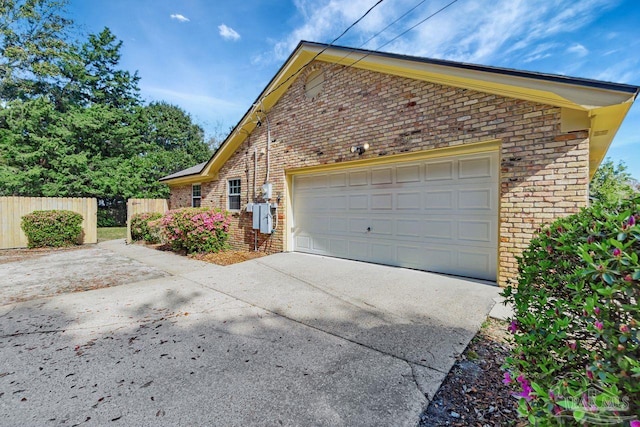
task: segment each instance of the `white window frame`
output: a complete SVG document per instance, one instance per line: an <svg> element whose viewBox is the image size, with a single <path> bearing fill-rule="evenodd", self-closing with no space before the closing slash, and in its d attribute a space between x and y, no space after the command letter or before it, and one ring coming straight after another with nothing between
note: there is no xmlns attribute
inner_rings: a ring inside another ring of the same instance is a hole
<svg viewBox="0 0 640 427"><path fill-rule="evenodd" d="M195 202L195 200L200 200L199 204L201 207L202 203L202 187L201 183L194 183L193 185L192 183L191 200L191 207L196 207ZM195 188L198 187L198 195L195 194Z"/></svg>
<svg viewBox="0 0 640 427"><path fill-rule="evenodd" d="M227 210L233 212L239 212L241 209L241 200L242 182L241 178L232 178L227 180ZM231 208L231 197L238 197L238 208ZM237 181L238 183L237 188L237 192L232 193L232 181Z"/></svg>

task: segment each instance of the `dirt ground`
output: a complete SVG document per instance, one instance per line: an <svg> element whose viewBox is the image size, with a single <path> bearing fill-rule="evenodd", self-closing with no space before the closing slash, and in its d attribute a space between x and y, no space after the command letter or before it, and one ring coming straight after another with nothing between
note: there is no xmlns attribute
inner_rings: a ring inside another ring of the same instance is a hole
<svg viewBox="0 0 640 427"><path fill-rule="evenodd" d="M56 295L62 293L84 291L120 285L134 281L143 281L166 276L167 273L114 253L98 246L88 245L59 249L21 249L0 251L0 305L3 305Z"/></svg>
<svg viewBox="0 0 640 427"><path fill-rule="evenodd" d="M513 397L510 388L502 383L503 373L501 366L509 352L509 345L506 340L508 323L490 318L475 337L453 367L428 407L421 416L419 427L444 426L526 426L527 422L517 416L517 400Z"/></svg>

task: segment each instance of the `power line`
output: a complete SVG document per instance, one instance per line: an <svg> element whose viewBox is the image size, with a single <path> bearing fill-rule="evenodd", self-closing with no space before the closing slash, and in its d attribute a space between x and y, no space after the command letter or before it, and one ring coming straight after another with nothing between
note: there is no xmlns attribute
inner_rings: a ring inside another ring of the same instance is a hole
<svg viewBox="0 0 640 427"><path fill-rule="evenodd" d="M381 4L385 0L378 0L375 4L370 7L366 12L350 25L337 37L335 38L326 46L311 59L277 86L262 97L263 100L276 91L294 77L296 76L304 69L309 65L330 47L363 19L376 7ZM262 99L258 102L262 103Z"/></svg>
<svg viewBox="0 0 640 427"><path fill-rule="evenodd" d="M452 0L452 1L404 31L388 41L379 46L373 50L366 53L358 59L350 64L345 66L330 78L332 79L347 69L352 67L376 51L396 40L407 33L440 13L458 1L459 0ZM416 9L419 6L427 0L422 1L400 17L365 42L361 47L380 34L394 24L400 20L409 13ZM358 49L351 49L349 53L341 58L340 62L348 57ZM317 84L308 89L312 89L326 82L326 80ZM330 47L328 46L323 51Z"/></svg>

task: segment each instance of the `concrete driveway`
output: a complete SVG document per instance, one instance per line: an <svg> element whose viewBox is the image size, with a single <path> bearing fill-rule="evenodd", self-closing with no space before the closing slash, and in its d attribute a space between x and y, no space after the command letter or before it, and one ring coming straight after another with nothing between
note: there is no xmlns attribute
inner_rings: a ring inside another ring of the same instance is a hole
<svg viewBox="0 0 640 427"><path fill-rule="evenodd" d="M0 307L0 419L8 425L208 425L243 426L250 425L415 426L422 410L490 310L500 289L480 282L408 270L296 253L279 254L226 267L221 267L117 241L101 243L99 247L164 272L170 276L86 292L68 294Z"/></svg>

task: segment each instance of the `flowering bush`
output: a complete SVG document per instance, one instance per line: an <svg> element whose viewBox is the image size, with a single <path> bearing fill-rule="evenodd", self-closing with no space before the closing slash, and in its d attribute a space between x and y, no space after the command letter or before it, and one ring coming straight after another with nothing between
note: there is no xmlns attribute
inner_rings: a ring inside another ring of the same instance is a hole
<svg viewBox="0 0 640 427"><path fill-rule="evenodd" d="M80 243L82 235L82 229L81 224L83 220L82 215L76 212L65 210L50 210L48 211L35 211L22 217L21 227L27 237L29 248L46 247L60 247L76 245Z"/></svg>
<svg viewBox="0 0 640 427"><path fill-rule="evenodd" d="M217 252L227 248L228 231L230 220L230 213L218 209L200 208L184 208L166 212L160 221L164 236L171 245L174 250L184 250L188 253L194 253Z"/></svg>
<svg viewBox="0 0 640 427"><path fill-rule="evenodd" d="M162 213L155 212L153 213L142 213L133 215L131 219L131 240L138 241L142 240L148 243L160 243L161 239L160 227L156 221L162 217Z"/></svg>
<svg viewBox="0 0 640 427"><path fill-rule="evenodd" d="M581 423L628 423L632 426L640 417L640 338L639 334L640 262L640 196L615 205L596 204L574 215L556 221L539 232L519 259L518 290L510 286L503 293L507 301L514 304L515 315L509 327L514 345L512 356L507 358L504 382L512 384L520 401L519 412L534 425L560 424L559 416L565 417L564 421Z"/></svg>

